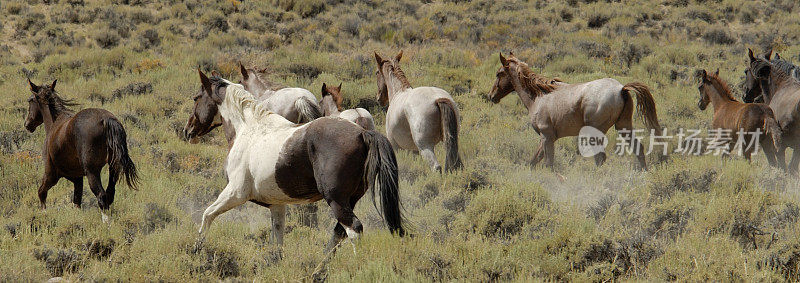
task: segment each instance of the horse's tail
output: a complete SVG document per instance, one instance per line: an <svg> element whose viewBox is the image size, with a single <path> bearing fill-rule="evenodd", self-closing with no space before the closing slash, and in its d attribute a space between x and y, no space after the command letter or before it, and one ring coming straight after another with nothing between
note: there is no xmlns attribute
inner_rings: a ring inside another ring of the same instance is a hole
<svg viewBox="0 0 800 283"><path fill-rule="evenodd" d="M635 92L637 100L637 111L647 127L654 130L657 135L661 135L661 128L657 118L656 105L648 87L641 83L634 82L623 85L622 92L630 95L631 91Z"/></svg>
<svg viewBox="0 0 800 283"><path fill-rule="evenodd" d="M322 111L318 104L307 97L304 96L297 99L294 103L297 110L299 114L299 123L306 123L314 120L318 118L322 117Z"/></svg>
<svg viewBox="0 0 800 283"><path fill-rule="evenodd" d="M452 100L445 98L436 99L436 103L440 111L443 139L445 148L447 152L445 165L446 171L450 171L464 167L459 155L458 144L458 118L456 112L456 106Z"/></svg>
<svg viewBox="0 0 800 283"><path fill-rule="evenodd" d="M379 210L387 224L391 232L403 236L405 231L402 225L403 219L399 194L397 161L394 152L388 139L376 131L370 130L362 132L362 139L368 148L368 152L364 170L363 181L367 189L371 191L373 203L377 210L377 205L375 202L376 178L380 187L380 200L382 211Z"/></svg>
<svg viewBox="0 0 800 283"><path fill-rule="evenodd" d="M774 117L770 111L769 115L765 118L764 123L764 129L765 135L771 136L775 148L778 149L782 147L782 141L781 136L783 131Z"/></svg>
<svg viewBox="0 0 800 283"><path fill-rule="evenodd" d="M116 118L108 117L103 120L104 124L104 131L107 141L107 145L109 149L109 165L117 172L123 173L127 186L135 190L138 190L138 176L136 167L129 155L127 144L126 132L120 122Z"/></svg>

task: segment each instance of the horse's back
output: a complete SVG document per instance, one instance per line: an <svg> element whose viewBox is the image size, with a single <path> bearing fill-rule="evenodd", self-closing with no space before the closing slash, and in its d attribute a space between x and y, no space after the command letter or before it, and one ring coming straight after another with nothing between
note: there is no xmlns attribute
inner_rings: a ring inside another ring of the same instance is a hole
<svg viewBox="0 0 800 283"><path fill-rule="evenodd" d="M299 115L295 106L295 101L302 98L306 98L312 103L317 103L314 94L307 90L302 88L284 88L275 92L264 100L262 103L265 104L268 109L292 121L297 121L297 115Z"/></svg>

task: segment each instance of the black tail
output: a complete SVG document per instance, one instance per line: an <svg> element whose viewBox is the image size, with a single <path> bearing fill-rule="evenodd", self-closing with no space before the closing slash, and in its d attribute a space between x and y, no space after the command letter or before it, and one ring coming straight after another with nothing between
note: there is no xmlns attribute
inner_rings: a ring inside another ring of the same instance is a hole
<svg viewBox="0 0 800 283"><path fill-rule="evenodd" d="M458 118L455 109L456 107L452 101L448 99L442 98L435 101L440 111L444 145L447 152L445 164L445 168L447 172L457 169L462 168L463 164L459 155L458 142Z"/></svg>
<svg viewBox="0 0 800 283"><path fill-rule="evenodd" d="M386 137L375 131L370 130L362 132L362 137L365 143L368 147L368 153L364 173L364 182L368 190L371 190L373 203L377 207L375 200L375 180L377 179L380 186L380 200L382 212L379 210L392 233L396 233L402 237L406 234L402 225L403 219L401 212L401 205L399 197L398 174L397 163L395 155L390 143Z"/></svg>
<svg viewBox="0 0 800 283"><path fill-rule="evenodd" d="M135 190L138 190L138 177L136 168L128 153L126 133L124 129L117 119L111 117L104 119L104 129L109 149L109 165L113 167L115 171L123 173L127 186Z"/></svg>

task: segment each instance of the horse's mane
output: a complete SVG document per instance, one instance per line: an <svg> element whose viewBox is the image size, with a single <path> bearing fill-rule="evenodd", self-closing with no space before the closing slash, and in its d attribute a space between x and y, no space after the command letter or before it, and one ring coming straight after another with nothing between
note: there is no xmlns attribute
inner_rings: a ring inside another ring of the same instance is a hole
<svg viewBox="0 0 800 283"><path fill-rule="evenodd" d="M769 61L772 64L773 68L776 68L780 70L796 80L800 77L800 68L797 66L786 60L780 59L773 59Z"/></svg>
<svg viewBox="0 0 800 283"><path fill-rule="evenodd" d="M731 101L737 101L733 96L730 88L728 84L722 79L714 73L706 72L707 77L712 83L718 91L723 98L727 98Z"/></svg>
<svg viewBox="0 0 800 283"><path fill-rule="evenodd" d="M779 82L775 84L780 86L780 83L786 83L795 86L800 87L800 82L792 76L791 72L793 65L787 61L779 59L769 61L765 59L759 58L762 60L755 62L759 64L767 65L772 69L771 75ZM760 69L761 65L756 65L758 66L757 70Z"/></svg>
<svg viewBox="0 0 800 283"><path fill-rule="evenodd" d="M61 98L55 90L53 90L46 93L45 97L47 100L48 107L50 108L51 115L54 119L59 116L63 114L74 114L74 111L68 107L79 105L71 99L67 99Z"/></svg>
<svg viewBox="0 0 800 283"><path fill-rule="evenodd" d="M551 79L534 73L526 63L512 58L518 66L518 71L519 79L523 86L531 92L535 96L546 94L556 90L559 86L560 79Z"/></svg>
<svg viewBox="0 0 800 283"><path fill-rule="evenodd" d="M393 73L396 78L402 83L403 87L407 88L411 88L412 87L410 83L402 70L399 65L400 64L395 64L395 66L393 69Z"/></svg>
<svg viewBox="0 0 800 283"><path fill-rule="evenodd" d="M252 110L252 116L255 121L261 123L267 121L267 117L274 113L259 103L251 93L245 90L241 84L236 84L218 77L213 77L209 80L217 80L221 81L220 86L226 86L226 90L224 102L232 106L233 109L241 116L243 120L247 121L247 115L244 114L247 109Z"/></svg>

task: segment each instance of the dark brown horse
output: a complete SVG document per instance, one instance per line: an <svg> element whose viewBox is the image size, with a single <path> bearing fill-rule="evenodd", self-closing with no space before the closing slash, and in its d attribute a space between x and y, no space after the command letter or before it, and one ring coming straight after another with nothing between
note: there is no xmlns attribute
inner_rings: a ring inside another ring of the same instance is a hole
<svg viewBox="0 0 800 283"><path fill-rule="evenodd" d="M698 106L700 110L705 110L710 102L712 104L714 112L712 124L713 129L722 129L730 133L728 144L728 152L732 152L736 143L740 144L743 156L749 161L755 147L748 147L748 142L755 138L749 133L761 132L758 140L770 165L781 168L785 165L783 158L776 159L776 147L780 147L781 130L774 116L773 112L768 105L759 103L744 103L736 100L726 82L719 78L719 70L714 74L706 72L706 70L700 70L696 73L701 83L698 88L700 95ZM739 137L740 130L745 134Z"/></svg>
<svg viewBox="0 0 800 283"><path fill-rule="evenodd" d="M268 207L272 213L273 227L273 241L282 245L285 213L285 205L292 204L312 203L324 199L330 206L337 222L327 249L331 252L344 237L357 238L364 228L354 213L354 207L367 190L372 189L373 197L376 190L380 187L380 199L383 217L391 231L403 235L402 219L400 211L396 158L388 139L377 132L366 130L353 123L342 119L325 117L300 125L291 122L267 109L239 84L234 84L216 76L209 78L200 71L203 93L195 98L194 109L184 131L188 140L209 132L215 120L232 125L237 135L226 159L225 167L228 183L215 202L205 210L200 230L201 235L218 215L249 201Z"/></svg>
<svg viewBox="0 0 800 283"><path fill-rule="evenodd" d="M66 107L75 105L59 97L55 90L56 80L49 86L38 86L28 80L32 94L29 100L29 109L25 124L27 130L33 133L40 124L44 124L46 135L42 156L45 172L38 193L42 210L46 207L47 191L63 177L74 183L73 203L79 208L82 202L83 176L87 177L90 188L97 198L104 222L108 220L106 213L114 199L116 183L122 173L129 187L136 189L138 178L136 168L128 153L125 130L113 114L103 109L91 108L75 113ZM109 167L109 181L107 189L103 189L100 174L102 169L107 163Z"/></svg>
<svg viewBox="0 0 800 283"><path fill-rule="evenodd" d="M800 162L800 83L781 68L777 68L770 60L771 51L764 55L755 57L752 50L748 50L750 64L746 72L747 78L744 88L745 93L744 102L754 102L758 97L763 97L763 101L770 106L783 133L781 137L782 146L778 147L777 154L779 161L785 154L785 150L788 146L794 149L792 157L787 169L791 174L797 175Z"/></svg>

